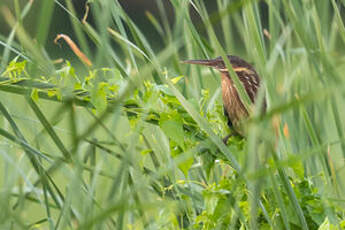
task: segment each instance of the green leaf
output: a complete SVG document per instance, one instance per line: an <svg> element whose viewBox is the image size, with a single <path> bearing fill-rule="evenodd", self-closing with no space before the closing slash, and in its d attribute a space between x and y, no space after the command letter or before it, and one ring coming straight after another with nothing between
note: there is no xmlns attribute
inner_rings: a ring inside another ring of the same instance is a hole
<svg viewBox="0 0 345 230"><path fill-rule="evenodd" d="M164 133L172 140L177 143L180 147L184 147L184 138L183 123L181 118L176 111L172 114L162 114L160 119L159 124Z"/></svg>
<svg viewBox="0 0 345 230"><path fill-rule="evenodd" d="M176 77L171 79L171 80L173 84L177 84L184 76L180 76Z"/></svg>
<svg viewBox="0 0 345 230"><path fill-rule="evenodd" d="M302 162L300 161L295 160L295 162L294 160L290 166L298 176L301 179L305 178L304 177L304 168Z"/></svg>
<svg viewBox="0 0 345 230"><path fill-rule="evenodd" d="M38 91L37 89L33 89L31 93L31 98L34 100L32 101L38 102L39 98Z"/></svg>
<svg viewBox="0 0 345 230"><path fill-rule="evenodd" d="M329 222L328 217L326 217L324 221L320 226L318 229L319 230L335 230L339 229L338 227L334 225Z"/></svg>
<svg viewBox="0 0 345 230"><path fill-rule="evenodd" d="M106 88L108 84L103 82L101 83L99 83L97 87L91 92L91 103L95 106L96 110L96 113L101 113L106 110L107 105L107 101Z"/></svg>

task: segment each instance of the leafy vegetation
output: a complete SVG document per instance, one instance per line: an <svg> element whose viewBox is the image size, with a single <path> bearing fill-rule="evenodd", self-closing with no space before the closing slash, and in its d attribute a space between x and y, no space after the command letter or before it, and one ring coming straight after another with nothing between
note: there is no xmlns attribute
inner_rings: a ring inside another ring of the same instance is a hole
<svg viewBox="0 0 345 230"><path fill-rule="evenodd" d="M174 24L166 15L166 5L158 0L159 18L148 12L147 17L159 35L164 47L158 51L153 41L149 41L117 1L89 1L87 6L96 21L92 25L88 23L87 12L84 19L77 19L72 1L45 1L39 14L45 21L33 37L27 33L22 21L31 11L36 1L27 1L25 6L14 0L15 15L7 6L2 6L2 16L12 30L8 36L0 36L0 43L4 48L1 58L0 75L0 112L1 116L0 139L0 168L2 172L0 196L0 229L321 229L345 229L343 170L345 153L344 140L344 102L343 51L345 34L342 12L345 6L343 1L284 1L216 0L218 11L210 13L203 1L169 1L174 11ZM253 63L263 80L265 87L260 93L261 100L266 94L269 104L268 112L262 116L255 111L247 124L249 133L247 138L232 137L225 146L221 139L230 132L224 116L217 73L203 68L179 64L182 59L215 57L227 53L236 54ZM47 40L49 24L55 23L51 13L55 7L62 7L73 24L75 36L73 40L66 35L59 35L62 49L71 50L80 60L51 61L50 52L44 49ZM192 11L200 17L201 24L194 23L191 18Z"/></svg>

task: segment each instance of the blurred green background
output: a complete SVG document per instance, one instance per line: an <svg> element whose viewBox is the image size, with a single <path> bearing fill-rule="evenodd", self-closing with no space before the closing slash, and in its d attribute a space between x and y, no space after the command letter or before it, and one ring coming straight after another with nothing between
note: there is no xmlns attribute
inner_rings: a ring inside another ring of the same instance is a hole
<svg viewBox="0 0 345 230"><path fill-rule="evenodd" d="M161 37L148 19L147 12L151 13L155 18L160 18L160 12L155 0L147 0L143 1L139 0L119 1L125 11L146 37L154 49L158 51L163 48L164 45ZM68 49L62 49L53 42L57 34L61 33L68 34L74 41L76 38L72 25L67 13L63 8L65 5L63 1L55 1L60 4L55 4L52 10L52 16L54 19L54 23L51 23L49 27L48 37L45 46L51 56L52 59L63 57L73 61L76 58L72 51ZM29 34L34 37L37 33L42 23L39 13L44 1L35 1L30 11L23 22L23 24ZM193 7L190 10L192 20L201 35L207 35L201 19ZM171 26L175 23L174 13L174 8L169 1L162 1L165 11L164 13L168 20ZM209 14L214 17L215 21L219 21L219 17L217 15L217 5L214 1L203 0ZM76 17L82 19L85 13L85 4L87 1L78 0L76 1L72 1L76 11ZM259 1L259 5L261 9L261 18L264 28L267 24L267 6ZM237 53L243 53L243 42L239 37L235 36L234 37L236 44L234 45ZM10 29L6 23L2 23L0 30L0 34L5 36L9 33ZM8 7L12 10L15 8L13 0L3 0L0 5ZM91 13L88 18L88 22L94 26L95 21L94 18L95 16ZM220 25L215 23L215 29L217 33L222 29ZM24 0L19 0L20 5L22 6L28 1ZM96 49L90 41L89 44L93 49ZM0 46L0 50L2 50L4 46ZM112 45L116 47L116 43Z"/></svg>
<svg viewBox="0 0 345 230"><path fill-rule="evenodd" d="M300 0L289 1L269 0L213 0L127 1L99 0L89 1L90 13L86 22L82 21L85 11L85 1L1 0L0 5L0 74L0 211L0 229L292 229L345 229L345 133L345 102L345 51L344 1ZM181 64L184 59L217 57L228 53L238 55L254 65L263 80L259 98L267 97L268 107L266 114L260 114L253 104L253 113L247 122L248 134L245 138L231 138L227 146L221 139L230 132L223 114L219 73L206 68ZM59 33L68 34L86 56L81 55L61 39L58 46L53 40Z"/></svg>

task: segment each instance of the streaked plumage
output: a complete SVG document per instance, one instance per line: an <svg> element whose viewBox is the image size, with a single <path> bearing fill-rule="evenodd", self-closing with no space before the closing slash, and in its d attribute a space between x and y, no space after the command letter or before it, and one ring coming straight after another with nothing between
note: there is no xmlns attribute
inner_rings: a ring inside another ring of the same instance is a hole
<svg viewBox="0 0 345 230"><path fill-rule="evenodd" d="M240 123L249 116L249 114L241 100L234 83L230 77L228 69L227 69L223 60L221 57L217 57L217 58L209 60L187 60L182 63L203 65L212 67L220 71L222 79L221 81L222 91L222 95L224 107L224 112L228 119L228 125L232 128L239 134L243 136L244 134L241 128L240 129L241 124ZM228 58L233 69L236 73L240 81L243 85L252 103L256 103L255 102L260 85L260 79L258 75L253 66L248 63L242 59L236 56L228 55ZM266 108L266 101L264 101L263 110L267 109Z"/></svg>

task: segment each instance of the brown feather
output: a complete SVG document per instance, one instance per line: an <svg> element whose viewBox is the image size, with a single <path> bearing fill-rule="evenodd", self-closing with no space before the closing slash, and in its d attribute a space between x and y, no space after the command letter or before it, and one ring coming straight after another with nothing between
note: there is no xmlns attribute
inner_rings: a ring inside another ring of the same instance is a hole
<svg viewBox="0 0 345 230"><path fill-rule="evenodd" d="M249 113L246 109L242 102L235 86L231 78L223 60L221 57L217 57L217 58L209 60L188 60L183 62L183 63L204 65L212 67L220 71L222 79L221 83L222 87L222 96L224 105L225 113L228 117L229 121L229 126L233 125L235 129L239 134L244 135L240 128L241 122L249 116ZM229 55L227 56L234 71L236 72L237 76L242 84L252 103L255 103L258 91L260 87L260 79L258 75L253 66L248 63L242 59L236 56ZM263 112L266 108L266 102L264 99Z"/></svg>

